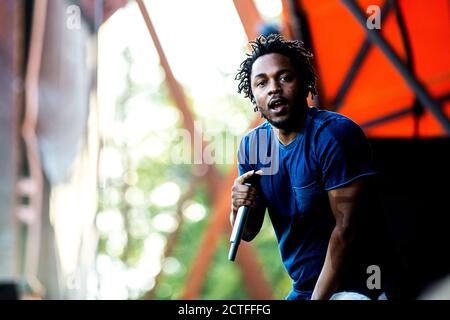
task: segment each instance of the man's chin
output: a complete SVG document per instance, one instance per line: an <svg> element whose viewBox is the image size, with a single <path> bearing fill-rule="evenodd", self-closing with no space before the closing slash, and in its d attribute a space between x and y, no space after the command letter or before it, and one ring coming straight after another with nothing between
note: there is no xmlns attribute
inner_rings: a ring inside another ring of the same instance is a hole
<svg viewBox="0 0 450 320"><path fill-rule="evenodd" d="M267 121L273 126L278 129L283 129L281 130L287 129L290 127L291 123L289 120L289 118L281 119L274 119L266 118Z"/></svg>
<svg viewBox="0 0 450 320"><path fill-rule="evenodd" d="M289 111L291 111L291 112L282 116L279 116L274 119L263 114L263 118L264 118L273 126L278 129L285 130L290 130L298 126L298 122L302 117L302 113L306 112L306 111L307 106L305 109L297 108Z"/></svg>

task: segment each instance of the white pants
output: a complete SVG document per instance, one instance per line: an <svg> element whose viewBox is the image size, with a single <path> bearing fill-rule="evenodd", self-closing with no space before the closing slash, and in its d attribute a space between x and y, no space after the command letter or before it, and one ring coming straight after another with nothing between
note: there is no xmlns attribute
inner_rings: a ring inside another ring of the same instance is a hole
<svg viewBox="0 0 450 320"><path fill-rule="evenodd" d="M365 295L359 293L343 291L344 292L338 292L332 295L330 299L331 300L371 300L370 298ZM385 293L382 293L378 298L377 300L387 300Z"/></svg>

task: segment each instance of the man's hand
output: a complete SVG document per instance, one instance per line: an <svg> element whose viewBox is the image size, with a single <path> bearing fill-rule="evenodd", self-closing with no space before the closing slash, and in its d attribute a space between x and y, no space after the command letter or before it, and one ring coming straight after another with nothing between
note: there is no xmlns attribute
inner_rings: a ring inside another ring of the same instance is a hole
<svg viewBox="0 0 450 320"><path fill-rule="evenodd" d="M232 226L234 225L234 221L239 207L243 206L247 206L252 208L255 207L256 202L256 198L258 193L255 187L250 187L244 184L246 180L255 174L260 174L263 172L260 170L255 173L253 169L236 178L233 186L231 195L232 199L232 207L231 205L232 211L230 217L230 221Z"/></svg>
<svg viewBox="0 0 450 320"><path fill-rule="evenodd" d="M232 197L231 207L230 222L233 227L238 209L242 206L252 207L244 234L243 239L249 241L254 238L261 228L264 216L265 208L259 203L257 201L258 192L254 186L250 187L245 184L246 180L255 174L262 175L262 170L255 171L253 170L245 173L237 178L236 179L232 188L231 199Z"/></svg>

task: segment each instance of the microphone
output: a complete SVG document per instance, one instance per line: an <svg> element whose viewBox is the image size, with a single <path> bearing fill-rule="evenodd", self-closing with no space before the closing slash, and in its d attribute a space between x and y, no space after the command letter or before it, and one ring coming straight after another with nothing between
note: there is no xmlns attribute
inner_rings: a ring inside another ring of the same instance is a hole
<svg viewBox="0 0 450 320"><path fill-rule="evenodd" d="M250 210L250 208L246 206L241 206L238 210L233 228L230 239L230 243L231 243L229 251L228 258L231 261L235 261L235 259L239 245L240 244L247 220ZM254 173L251 177L248 178L244 184L250 187L256 184L259 175Z"/></svg>

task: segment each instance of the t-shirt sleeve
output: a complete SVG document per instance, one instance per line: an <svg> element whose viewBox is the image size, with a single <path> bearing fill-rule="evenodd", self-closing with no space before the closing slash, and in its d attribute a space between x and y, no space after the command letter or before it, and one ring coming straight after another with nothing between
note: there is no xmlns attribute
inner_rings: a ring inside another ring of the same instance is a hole
<svg viewBox="0 0 450 320"><path fill-rule="evenodd" d="M238 164L238 175L240 176L249 171L254 170L250 168L244 164Z"/></svg>
<svg viewBox="0 0 450 320"><path fill-rule="evenodd" d="M239 145L238 152L238 170L239 176L245 173L254 169L251 165L250 163L249 156L249 136L244 136Z"/></svg>
<svg viewBox="0 0 450 320"><path fill-rule="evenodd" d="M372 151L368 141L364 133L360 127L348 118L341 118L330 121L322 126L317 132L315 142L315 151L321 170L322 176L322 180L325 190L331 190L345 185L363 176L373 175L377 173L374 167L372 159Z"/></svg>

